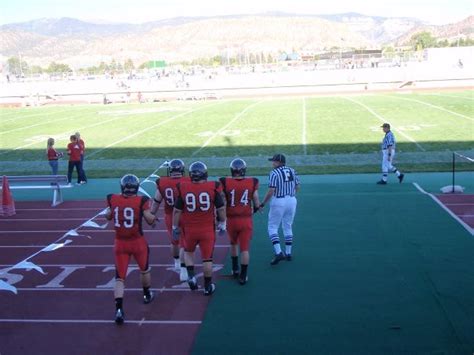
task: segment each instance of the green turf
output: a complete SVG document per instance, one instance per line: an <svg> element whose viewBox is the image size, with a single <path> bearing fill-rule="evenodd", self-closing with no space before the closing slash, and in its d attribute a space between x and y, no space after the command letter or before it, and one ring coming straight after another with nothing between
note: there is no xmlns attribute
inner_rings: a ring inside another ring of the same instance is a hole
<svg viewBox="0 0 474 355"><path fill-rule="evenodd" d="M383 189L372 184L360 183L306 183L299 198L297 216L295 222L294 260L271 268L272 247L266 235L266 214L255 217L255 234L252 249L249 282L244 288L231 279L221 279L209 307L194 348L194 354L218 354L223 353L249 354L471 354L474 350L474 257L474 238L428 197L421 194L411 185L388 185Z"/></svg>
<svg viewBox="0 0 474 355"><path fill-rule="evenodd" d="M457 92L426 94L384 94L296 98L225 100L206 102L167 102L148 104L93 105L8 109L0 109L0 169L15 174L15 169L2 169L2 162L31 162L44 161L47 137L56 137L56 149L64 151L70 134L79 130L87 143L86 160L99 161L106 159L117 160L117 169L125 169L119 163L124 159L162 159L174 157L209 160L215 157L264 157L277 151L296 156L308 155L315 161L301 165L307 173L369 171L378 170L379 158L363 157L356 155L378 153L383 135L379 126L384 120L392 123L398 143L399 158L405 153L421 153L425 157L452 150L472 150L474 139L474 108L471 90ZM447 163L446 159L429 161L414 157L409 170L431 171L430 164ZM315 162L336 154L344 155L346 161L319 165ZM106 177L104 170L113 170L113 165L89 171L96 176ZM27 169L33 174L41 171L33 166ZM353 155L354 165L346 160Z"/></svg>

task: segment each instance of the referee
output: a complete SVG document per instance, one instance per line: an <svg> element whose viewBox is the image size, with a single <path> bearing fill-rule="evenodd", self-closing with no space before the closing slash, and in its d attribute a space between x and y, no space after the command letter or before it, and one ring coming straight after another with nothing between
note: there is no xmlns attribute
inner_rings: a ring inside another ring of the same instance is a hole
<svg viewBox="0 0 474 355"><path fill-rule="evenodd" d="M276 154L268 161L272 161L273 169L269 175L269 188L262 203L259 205L262 209L269 200L270 202L270 208L268 218L268 234L274 248L275 256L270 264L275 265L286 258L287 261L291 261L292 244L293 238L292 226L296 210L297 202L295 195L299 188L299 180L294 169L286 166L286 157L282 154ZM286 247L285 253L281 252L280 239L278 232L280 224L282 224Z"/></svg>
<svg viewBox="0 0 474 355"><path fill-rule="evenodd" d="M377 184L382 185L386 185L388 178L388 173L391 172L395 173L401 184L404 178L404 174L399 171L393 164L395 156L396 141L392 131L389 123L384 123L381 127L385 135L383 139L381 144L382 152L382 179L377 182Z"/></svg>

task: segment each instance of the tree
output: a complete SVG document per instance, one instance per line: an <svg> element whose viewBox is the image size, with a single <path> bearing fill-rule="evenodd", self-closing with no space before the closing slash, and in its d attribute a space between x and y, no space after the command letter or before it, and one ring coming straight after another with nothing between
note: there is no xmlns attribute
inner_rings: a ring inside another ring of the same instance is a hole
<svg viewBox="0 0 474 355"><path fill-rule="evenodd" d="M130 58L125 61L124 66L123 66L125 71L130 71L134 69L135 69L135 67L133 62Z"/></svg>
<svg viewBox="0 0 474 355"><path fill-rule="evenodd" d="M412 36L410 42L414 49L417 50L421 50L427 48L431 48L436 47L437 43L436 38L434 38L430 32L425 31L416 34Z"/></svg>
<svg viewBox="0 0 474 355"><path fill-rule="evenodd" d="M60 73L68 73L72 72L72 69L66 64L51 62L46 70L46 72L51 73L49 74Z"/></svg>
<svg viewBox="0 0 474 355"><path fill-rule="evenodd" d="M18 76L22 75L27 72L28 72L28 63L22 60L20 64L20 58L18 57L12 57L7 60L9 71L12 75Z"/></svg>
<svg viewBox="0 0 474 355"><path fill-rule="evenodd" d="M32 74L42 74L44 71L45 70L41 67L37 65L33 65L33 67L32 65L29 71Z"/></svg>

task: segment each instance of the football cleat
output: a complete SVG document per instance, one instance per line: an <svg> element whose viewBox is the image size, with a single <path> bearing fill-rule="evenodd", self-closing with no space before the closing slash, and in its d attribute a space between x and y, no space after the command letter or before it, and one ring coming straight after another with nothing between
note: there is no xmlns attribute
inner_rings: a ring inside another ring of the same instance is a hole
<svg viewBox="0 0 474 355"><path fill-rule="evenodd" d="M272 260L270 264L273 265L277 265L280 261L285 260L285 254L284 256L283 252L278 253L280 254L275 255L275 256Z"/></svg>
<svg viewBox="0 0 474 355"><path fill-rule="evenodd" d="M180 273L179 277L181 282L184 282L188 280L188 276L187 269L185 267L181 267Z"/></svg>
<svg viewBox="0 0 474 355"><path fill-rule="evenodd" d="M216 287L214 283L211 283L205 288L204 293L205 296L209 296L215 292Z"/></svg>
<svg viewBox="0 0 474 355"><path fill-rule="evenodd" d="M398 175L399 183L402 183L404 178L404 174L400 174L400 175L399 177Z"/></svg>
<svg viewBox="0 0 474 355"><path fill-rule="evenodd" d="M291 254L287 254L286 257L286 261L292 261L292 255Z"/></svg>
<svg viewBox="0 0 474 355"><path fill-rule="evenodd" d="M115 317L115 323L118 325L120 325L124 323L124 313L122 309L120 308L116 310Z"/></svg>
<svg viewBox="0 0 474 355"><path fill-rule="evenodd" d="M383 180L379 180L376 184L381 185L386 185L387 183L387 182Z"/></svg>
<svg viewBox="0 0 474 355"><path fill-rule="evenodd" d="M148 295L144 294L143 297L144 304L148 304L152 302L155 296L154 292L152 291L150 291Z"/></svg>
<svg viewBox="0 0 474 355"><path fill-rule="evenodd" d="M246 284L248 280L248 276L239 275L239 277L238 281L240 285L244 285Z"/></svg>
<svg viewBox="0 0 474 355"><path fill-rule="evenodd" d="M196 278L193 275L193 277L188 279L187 281L189 286L191 290L197 290L198 288L198 286Z"/></svg>
<svg viewBox="0 0 474 355"><path fill-rule="evenodd" d="M237 270L232 270L232 275L234 278L238 278L240 274L240 272L237 268Z"/></svg>

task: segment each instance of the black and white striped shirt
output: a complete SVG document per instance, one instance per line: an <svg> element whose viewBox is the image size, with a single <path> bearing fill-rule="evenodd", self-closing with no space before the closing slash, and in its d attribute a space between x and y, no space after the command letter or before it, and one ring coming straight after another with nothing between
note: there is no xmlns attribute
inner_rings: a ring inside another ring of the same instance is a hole
<svg viewBox="0 0 474 355"><path fill-rule="evenodd" d="M295 196L296 190L296 186L299 185L299 179L294 169L286 166L281 166L274 169L270 172L269 179L269 188L275 188L274 197L281 198L287 196Z"/></svg>
<svg viewBox="0 0 474 355"><path fill-rule="evenodd" d="M395 138L392 132L391 131L387 131L389 132L386 132L385 136L382 142L382 149L385 150L389 148L391 145L394 149L396 143Z"/></svg>

